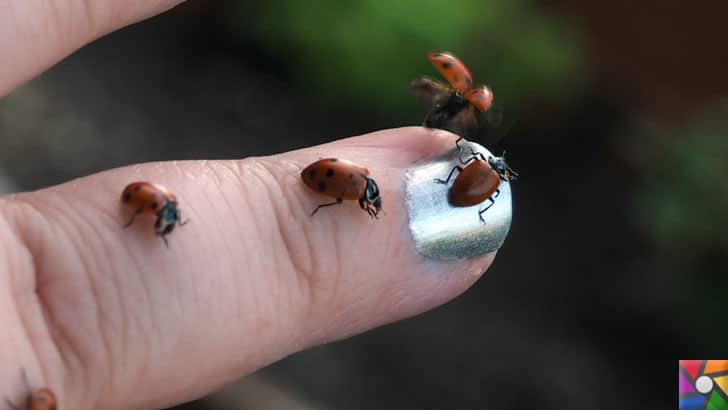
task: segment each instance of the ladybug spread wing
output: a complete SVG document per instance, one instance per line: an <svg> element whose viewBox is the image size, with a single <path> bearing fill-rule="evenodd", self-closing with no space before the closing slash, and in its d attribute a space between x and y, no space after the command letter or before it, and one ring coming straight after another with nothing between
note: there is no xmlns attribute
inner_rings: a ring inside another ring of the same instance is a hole
<svg viewBox="0 0 728 410"><path fill-rule="evenodd" d="M459 91L465 92L472 88L473 83L471 74L465 65L460 60L449 53L439 52L432 52L428 54L428 58L433 65L450 84L454 88Z"/></svg>
<svg viewBox="0 0 728 410"><path fill-rule="evenodd" d="M429 108L442 105L448 100L453 91L451 88L428 77L423 77L412 80L409 86L410 91L422 101Z"/></svg>
<svg viewBox="0 0 728 410"><path fill-rule="evenodd" d="M352 200L359 199L364 193L366 176L370 172L365 168L349 161L336 159L322 159L310 165L302 171L301 175L304 182L308 187L320 193L334 198L346 200Z"/></svg>
<svg viewBox="0 0 728 410"><path fill-rule="evenodd" d="M486 86L482 85L475 88L465 93L464 97L480 111L487 111L491 107L493 100L493 95L491 91Z"/></svg>

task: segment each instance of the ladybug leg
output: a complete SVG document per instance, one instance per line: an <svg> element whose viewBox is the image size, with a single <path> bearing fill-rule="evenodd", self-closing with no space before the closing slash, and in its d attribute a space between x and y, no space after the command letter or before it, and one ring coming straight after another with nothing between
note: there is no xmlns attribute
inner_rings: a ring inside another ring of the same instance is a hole
<svg viewBox="0 0 728 410"><path fill-rule="evenodd" d="M459 159L462 164L466 164L472 161L477 160L487 161L487 160L483 154L479 152L476 152L471 146L470 148L470 158L464 161L463 161L461 156Z"/></svg>
<svg viewBox="0 0 728 410"><path fill-rule="evenodd" d="M28 380L24 367L21 367L21 377L23 381L23 383L27 392L32 392L32 389ZM7 405L13 410L20 410L19 407L18 407L7 398L3 399Z"/></svg>
<svg viewBox="0 0 728 410"><path fill-rule="evenodd" d="M123 226L124 229L129 227L134 221L136 216L141 213L142 213L143 209L144 208L140 208L136 209L130 220Z"/></svg>
<svg viewBox="0 0 728 410"><path fill-rule="evenodd" d="M465 165L471 162L479 159L485 161L487 161L486 160L482 153L478 153L476 152L471 148L470 154L471 156L467 160L463 160L462 157L459 157L459 161L464 165Z"/></svg>
<svg viewBox="0 0 728 410"><path fill-rule="evenodd" d="M183 221L182 222L181 212L178 208L177 213L177 223L181 226L186 225L190 220L189 218Z"/></svg>
<svg viewBox="0 0 728 410"><path fill-rule="evenodd" d="M457 148L461 151L464 147L463 148L460 144L464 139L467 143L467 138L466 138L468 133L468 129L467 127L463 127L462 135L459 135L458 133L458 138L455 143ZM471 151L472 153L472 149L471 147Z"/></svg>
<svg viewBox="0 0 728 410"><path fill-rule="evenodd" d="M329 206L341 204L344 201L340 198L337 198L335 202L328 203L319 205L311 214L311 217L313 217L320 208Z"/></svg>
<svg viewBox="0 0 728 410"><path fill-rule="evenodd" d="M362 199L360 199L359 202L360 207L367 212L370 216L371 217L375 219L379 219L376 212L374 208L367 203Z"/></svg>
<svg viewBox="0 0 728 410"><path fill-rule="evenodd" d="M481 222L485 224L486 223L483 217L483 213L487 211L489 208L493 206L495 201L494 201L493 197L489 197L488 200L489 202L490 200L490 204L479 210L479 218Z"/></svg>
<svg viewBox="0 0 728 410"><path fill-rule="evenodd" d="M12 403L9 399L5 398L5 401L9 408L11 408L13 410L19 410L19 408Z"/></svg>
<svg viewBox="0 0 728 410"><path fill-rule="evenodd" d="M167 238L165 237L173 231L175 227L175 223L167 224L164 227L160 232L159 228L162 226L163 214L159 213L156 220L154 225L155 227L155 231L156 235L161 237L164 242L166 247L169 247Z"/></svg>
<svg viewBox="0 0 728 410"><path fill-rule="evenodd" d="M24 367L21 367L21 377L23 381L25 387L27 392L32 392L32 389L29 382L26 371L25 371Z"/></svg>
<svg viewBox="0 0 728 410"><path fill-rule="evenodd" d="M500 191L498 188L494 193L493 198L497 198L500 193Z"/></svg>
<svg viewBox="0 0 728 410"><path fill-rule="evenodd" d="M438 179L440 178L435 178L434 181L439 184L447 184L452 177L455 171L462 172L463 168L459 166L455 166L450 172L446 180Z"/></svg>

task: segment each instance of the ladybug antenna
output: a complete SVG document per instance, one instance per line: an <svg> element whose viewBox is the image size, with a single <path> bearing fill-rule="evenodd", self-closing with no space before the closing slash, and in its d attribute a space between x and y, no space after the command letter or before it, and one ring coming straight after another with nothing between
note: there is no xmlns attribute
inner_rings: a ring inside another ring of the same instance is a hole
<svg viewBox="0 0 728 410"><path fill-rule="evenodd" d="M25 371L24 367L21 367L21 377L23 381L25 387L28 393L32 392L32 389L29 382L26 371Z"/></svg>
<svg viewBox="0 0 728 410"><path fill-rule="evenodd" d="M505 160L505 150L503 153L503 159L506 166L507 171L509 174L509 180L514 180L518 178L519 176L519 174L511 168Z"/></svg>

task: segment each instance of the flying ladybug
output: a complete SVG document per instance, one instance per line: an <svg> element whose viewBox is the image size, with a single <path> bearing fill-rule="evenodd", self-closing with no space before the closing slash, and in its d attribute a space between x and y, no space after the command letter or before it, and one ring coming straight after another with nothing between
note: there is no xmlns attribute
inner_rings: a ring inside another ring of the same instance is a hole
<svg viewBox="0 0 728 410"><path fill-rule="evenodd" d="M496 125L501 121L491 109L493 102L493 92L485 85L474 86L470 71L460 60L450 53L446 52L430 52L427 56L430 61L450 85L443 84L428 77L421 77L414 80L410 83L410 90L430 107L422 126L451 131L459 136L456 145L471 132L475 131L486 123Z"/></svg>

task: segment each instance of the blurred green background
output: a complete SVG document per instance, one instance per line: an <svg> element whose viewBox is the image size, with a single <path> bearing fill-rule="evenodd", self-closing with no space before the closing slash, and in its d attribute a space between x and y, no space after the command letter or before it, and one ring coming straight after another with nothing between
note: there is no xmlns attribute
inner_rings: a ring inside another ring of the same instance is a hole
<svg viewBox="0 0 728 410"><path fill-rule="evenodd" d="M150 160L230 158L270 154L382 128L421 124L424 109L407 91L408 82L419 75L439 76L425 57L429 50L450 50L469 66L476 82L491 86L507 120L515 125L493 150L508 149L511 164L522 176L514 185L514 219L510 237L486 277L459 299L421 316L292 356L230 387L224 392L180 407L186 409L406 409L587 409L669 408L674 402L674 365L678 358L726 355L727 337L720 324L728 290L728 185L723 179L728 172L728 59L723 18L728 14L728 2L583 2L575 0L339 1L196 1L93 43L0 102L0 160L8 191L39 188L112 167Z"/></svg>

